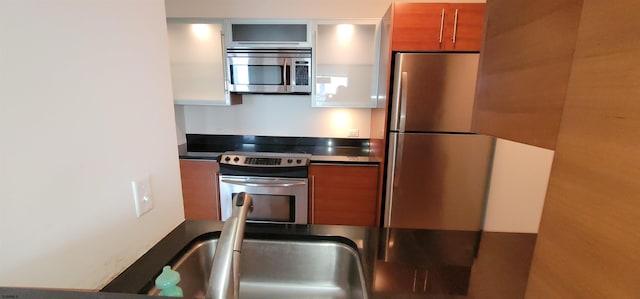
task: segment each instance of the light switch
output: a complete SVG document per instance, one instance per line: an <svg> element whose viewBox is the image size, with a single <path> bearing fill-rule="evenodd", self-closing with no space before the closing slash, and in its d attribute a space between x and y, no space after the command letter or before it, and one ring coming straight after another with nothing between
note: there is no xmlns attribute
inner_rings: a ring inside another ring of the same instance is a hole
<svg viewBox="0 0 640 299"><path fill-rule="evenodd" d="M150 181L148 176L145 178L140 180L132 181L132 185L135 205L136 214L138 218L147 212L152 209L152 202Z"/></svg>
<svg viewBox="0 0 640 299"><path fill-rule="evenodd" d="M359 137L359 129L350 129L349 132L349 137Z"/></svg>

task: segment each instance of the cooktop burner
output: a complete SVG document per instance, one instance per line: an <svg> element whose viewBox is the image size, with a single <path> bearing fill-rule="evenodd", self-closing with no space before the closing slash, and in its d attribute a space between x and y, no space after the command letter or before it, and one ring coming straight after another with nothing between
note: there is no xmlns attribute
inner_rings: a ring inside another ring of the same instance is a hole
<svg viewBox="0 0 640 299"><path fill-rule="evenodd" d="M295 153L283 153L261 152L225 152L220 157L219 163L223 164L239 166L266 167L306 167L309 165L311 158L311 154Z"/></svg>

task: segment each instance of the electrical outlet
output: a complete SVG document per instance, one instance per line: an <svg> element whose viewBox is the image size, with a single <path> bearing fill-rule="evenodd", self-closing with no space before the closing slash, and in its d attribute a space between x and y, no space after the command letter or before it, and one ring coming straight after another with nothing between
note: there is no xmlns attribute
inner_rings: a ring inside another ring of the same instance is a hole
<svg viewBox="0 0 640 299"><path fill-rule="evenodd" d="M136 214L139 219L143 214L144 214L152 209L153 206L152 203L150 180L148 176L143 179L135 181L132 181L132 185L135 205Z"/></svg>
<svg viewBox="0 0 640 299"><path fill-rule="evenodd" d="M348 136L351 137L359 137L359 129L350 129L349 132Z"/></svg>

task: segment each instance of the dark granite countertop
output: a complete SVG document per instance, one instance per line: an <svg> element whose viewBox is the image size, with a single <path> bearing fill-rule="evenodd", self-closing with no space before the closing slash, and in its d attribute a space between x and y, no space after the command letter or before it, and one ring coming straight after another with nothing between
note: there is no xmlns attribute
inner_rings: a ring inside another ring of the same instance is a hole
<svg viewBox="0 0 640 299"><path fill-rule="evenodd" d="M367 287L371 298L496 298L519 298L523 297L536 234L523 234L378 228L324 225L282 225L248 224L245 232L247 236L266 235L276 235L280 237L329 236L345 237L357 244L364 268ZM163 266L168 263L188 244L197 237L207 233L221 231L222 222L206 221L185 221L118 277L102 289L103 292L137 293L146 291ZM506 297L501 295L509 294L516 297Z"/></svg>
<svg viewBox="0 0 640 299"><path fill-rule="evenodd" d="M335 236L348 238L356 244L363 263L369 298L523 298L536 235L531 234L396 229L319 225L280 225L248 224L245 233L249 235L272 235L296 237L313 236ZM205 221L184 221L144 255L99 292L77 292L66 290L52 290L13 288L0 288L0 298L88 298L131 299L144 297L136 294L145 291L164 265L168 263L189 243L203 234L220 231L223 222Z"/></svg>
<svg viewBox="0 0 640 299"><path fill-rule="evenodd" d="M12 287L0 287L0 298L5 299L134 299L149 298L149 296L136 294L117 293L93 292L79 290L53 289L39 289ZM168 297L153 297L156 298L170 298Z"/></svg>
<svg viewBox="0 0 640 299"><path fill-rule="evenodd" d="M324 138L306 137L281 137L226 135L213 135L187 134L187 143L178 146L180 159L209 160L216 160L220 154L226 151L263 152L306 153L313 155L310 162L320 164L328 163L347 164L368 164L377 165L381 162L375 157L369 155L369 139Z"/></svg>

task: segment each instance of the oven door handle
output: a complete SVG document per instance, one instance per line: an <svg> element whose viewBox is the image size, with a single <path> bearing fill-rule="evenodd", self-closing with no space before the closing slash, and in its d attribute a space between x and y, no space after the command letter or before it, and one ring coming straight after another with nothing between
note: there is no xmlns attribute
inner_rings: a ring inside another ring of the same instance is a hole
<svg viewBox="0 0 640 299"><path fill-rule="evenodd" d="M259 182L243 181L239 181L226 179L222 179L221 182L231 184L250 187L289 187L296 186L305 185L308 183L304 182L300 182L282 183L273 183Z"/></svg>

